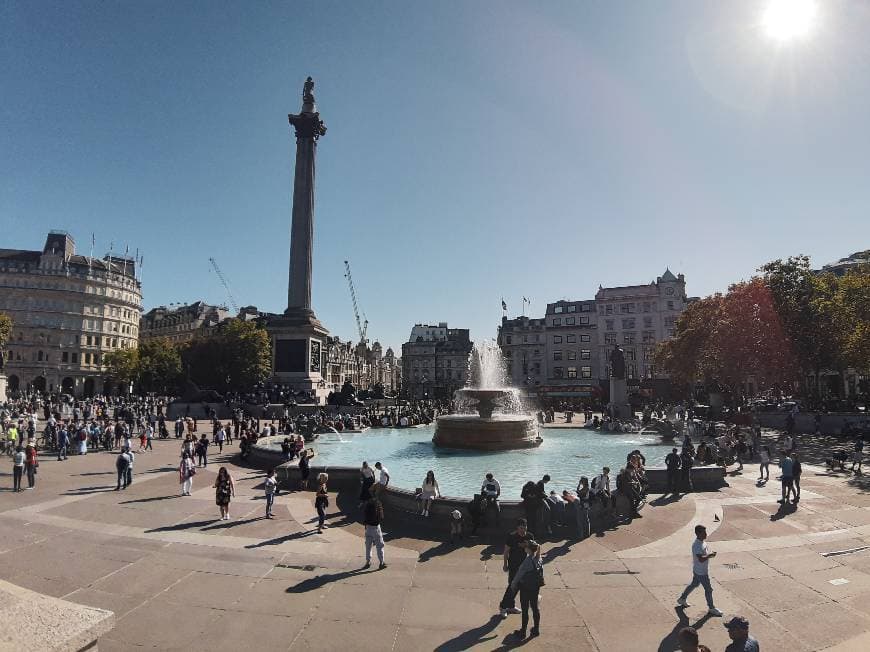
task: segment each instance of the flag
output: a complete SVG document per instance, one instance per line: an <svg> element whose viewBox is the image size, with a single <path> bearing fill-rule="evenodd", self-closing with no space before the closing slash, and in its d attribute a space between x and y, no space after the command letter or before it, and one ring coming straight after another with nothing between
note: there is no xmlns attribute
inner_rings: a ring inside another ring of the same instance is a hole
<svg viewBox="0 0 870 652"><path fill-rule="evenodd" d="M502 309L503 311L507 311L507 306L505 301L502 297L501 305L502 303Z"/></svg>

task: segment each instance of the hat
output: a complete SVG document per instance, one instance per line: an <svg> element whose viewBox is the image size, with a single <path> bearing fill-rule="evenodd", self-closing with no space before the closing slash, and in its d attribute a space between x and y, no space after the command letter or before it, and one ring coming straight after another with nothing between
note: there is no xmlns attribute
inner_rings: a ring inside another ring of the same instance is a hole
<svg viewBox="0 0 870 652"><path fill-rule="evenodd" d="M462 514L459 510L455 509L451 513L452 518L456 520L460 520L462 518Z"/></svg>
<svg viewBox="0 0 870 652"><path fill-rule="evenodd" d="M745 618L741 616L735 616L723 625L728 629L732 628L749 629L749 621Z"/></svg>

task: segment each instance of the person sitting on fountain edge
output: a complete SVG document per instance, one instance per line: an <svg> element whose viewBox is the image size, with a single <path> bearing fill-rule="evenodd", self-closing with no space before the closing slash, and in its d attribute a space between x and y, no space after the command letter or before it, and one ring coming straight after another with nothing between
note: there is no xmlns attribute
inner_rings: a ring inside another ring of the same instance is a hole
<svg viewBox="0 0 870 652"><path fill-rule="evenodd" d="M496 517L496 526L498 526L500 518L500 506L498 499L500 496L500 483L494 478L493 474L490 472L485 474L485 480L481 488L481 495L484 501L484 516L491 506L495 509Z"/></svg>

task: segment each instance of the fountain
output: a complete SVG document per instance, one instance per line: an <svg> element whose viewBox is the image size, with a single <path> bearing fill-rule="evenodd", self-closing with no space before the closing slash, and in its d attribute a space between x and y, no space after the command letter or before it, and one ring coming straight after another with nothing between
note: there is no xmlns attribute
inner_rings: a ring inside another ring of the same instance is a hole
<svg viewBox="0 0 870 652"><path fill-rule="evenodd" d="M534 418L523 412L517 389L507 387L504 362L497 344L491 340L486 340L475 345L470 356L470 385L454 394L460 414L442 416L437 419L435 433L432 440L435 446L451 448L486 450L501 450L536 447L542 443Z"/></svg>

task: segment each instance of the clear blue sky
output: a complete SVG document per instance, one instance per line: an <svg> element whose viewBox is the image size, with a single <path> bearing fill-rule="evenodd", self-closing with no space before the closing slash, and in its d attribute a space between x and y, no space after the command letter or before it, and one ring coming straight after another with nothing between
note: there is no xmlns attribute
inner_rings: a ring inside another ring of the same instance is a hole
<svg viewBox="0 0 870 652"><path fill-rule="evenodd" d="M216 257L240 302L276 312L285 308L294 140L285 115L298 110L304 76L314 75L318 105L329 130L318 151L314 304L322 321L344 339L356 334L342 260L349 258L372 338L397 347L415 322L446 321L479 337L495 336L502 295L516 315L523 295L532 298L532 313L541 313L547 300L592 297L598 286L648 282L667 267L685 273L690 294L701 295L726 288L772 258L807 252L819 265L870 245L870 5L859 0L821 3L810 35L787 42L773 40L760 25L765 2L459 2L7 2L0 7L0 245L38 249L52 227L71 231L85 254L95 231L98 254L138 247L144 254L143 287L145 307L179 301L226 301L206 259Z"/></svg>

